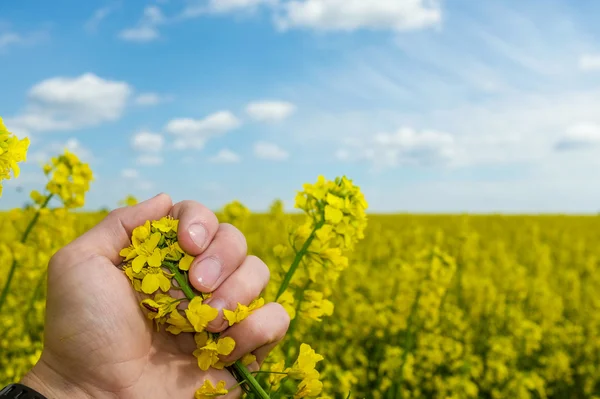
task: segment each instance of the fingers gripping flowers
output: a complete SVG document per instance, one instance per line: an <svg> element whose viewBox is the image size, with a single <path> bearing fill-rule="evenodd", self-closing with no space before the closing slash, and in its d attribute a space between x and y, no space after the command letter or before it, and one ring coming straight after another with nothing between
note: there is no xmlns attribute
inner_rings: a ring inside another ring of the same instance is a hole
<svg viewBox="0 0 600 399"><path fill-rule="evenodd" d="M179 221L170 217L166 217L155 221L147 221L144 225L136 227L132 233L130 246L121 250L120 254L123 258L123 270L137 292L153 296L141 301L140 305L147 313L147 317L155 323L158 330L166 324L165 330L174 335L185 333L194 333L196 348L191 355L196 356L199 369L206 371L210 368L221 369L236 365L235 361L227 364L220 359L232 353L236 346L235 340L230 337L221 337L217 334L206 331L207 325L218 317L219 311L204 302L212 295L195 291L189 283L187 274L194 258L180 248L177 236ZM247 306L238 303L238 307L234 311L224 310L224 317L230 326L243 321L254 311L264 305L264 300L259 298ZM208 380L196 391L196 398L207 398L226 394L225 381L219 381L216 387ZM253 355L247 354L237 366L235 376L244 375L240 383L248 383L251 391L257 383L249 373L240 372L239 367L244 367L256 359ZM182 291L185 297L177 299L168 294L174 289ZM187 301L187 307L181 312L178 306Z"/></svg>

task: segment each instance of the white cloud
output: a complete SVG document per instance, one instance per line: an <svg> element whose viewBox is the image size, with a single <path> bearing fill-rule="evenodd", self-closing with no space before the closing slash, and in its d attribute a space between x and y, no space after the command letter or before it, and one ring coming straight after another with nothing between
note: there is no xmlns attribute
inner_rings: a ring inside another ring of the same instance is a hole
<svg viewBox="0 0 600 399"><path fill-rule="evenodd" d="M135 169L123 169L121 172L121 176L126 179L137 179L139 176L139 172Z"/></svg>
<svg viewBox="0 0 600 399"><path fill-rule="evenodd" d="M139 155L141 156L137 157L136 162L138 165L149 166L154 166L163 164L164 160L162 156L156 155Z"/></svg>
<svg viewBox="0 0 600 399"><path fill-rule="evenodd" d="M157 27L165 22L165 18L158 6L147 6L144 10L142 18L135 27L124 29L119 34L120 38L127 41L138 42L148 42L159 38L160 34Z"/></svg>
<svg viewBox="0 0 600 399"><path fill-rule="evenodd" d="M292 103L281 101L262 101L258 102L253 102L247 105L246 110L249 116L258 121L265 122L276 122L281 121L287 118L295 112L296 106Z"/></svg>
<svg viewBox="0 0 600 399"><path fill-rule="evenodd" d="M332 30L351 31L359 29L395 30L400 31L424 28L430 26L440 24L442 16L440 2L436 0L302 0L294 0L282 4L283 13L277 16L277 23L280 28L285 29L297 27L303 27L321 30Z"/></svg>
<svg viewBox="0 0 600 399"><path fill-rule="evenodd" d="M352 155L349 150L345 149L339 149L334 153L335 158L341 161L348 161L352 159Z"/></svg>
<svg viewBox="0 0 600 399"><path fill-rule="evenodd" d="M72 139L68 139L64 146L66 149L75 154L82 160L86 162L91 162L94 158L92 152L86 147L78 140L74 138L70 138Z"/></svg>
<svg viewBox="0 0 600 399"><path fill-rule="evenodd" d="M596 70L600 70L600 54L585 54L580 57L579 62L579 68L582 70L587 71Z"/></svg>
<svg viewBox="0 0 600 399"><path fill-rule="evenodd" d="M200 150L204 148L206 140L202 138L186 137L187 138L176 139L173 144L173 148L177 150L188 150L193 149Z"/></svg>
<svg viewBox="0 0 600 399"><path fill-rule="evenodd" d="M588 123L579 123L568 128L564 136L557 141L555 148L560 151L565 150L569 150L584 149L600 145L600 124Z"/></svg>
<svg viewBox="0 0 600 399"><path fill-rule="evenodd" d="M401 165L412 165L423 166L453 163L458 155L458 150L454 137L448 133L431 130L418 131L409 127L404 127L393 133L379 133L364 142L354 140L353 144L336 152L336 159L350 161L359 161L366 160L373 164L376 169L391 168Z"/></svg>
<svg viewBox="0 0 600 399"><path fill-rule="evenodd" d="M139 151L156 153L161 151L164 146L164 138L162 135L144 131L143 131L136 134L132 137L131 144L134 149Z"/></svg>
<svg viewBox="0 0 600 399"><path fill-rule="evenodd" d="M146 180L140 180L142 181L137 181L135 185L136 189L138 189L144 191L148 191L153 190L156 185L155 186L154 182Z"/></svg>
<svg viewBox="0 0 600 399"><path fill-rule="evenodd" d="M0 21L0 55L4 53L11 47L18 46L22 46L33 45L45 40L50 36L47 30L41 30L30 32L23 33L18 33L13 31L9 31L3 30L3 25Z"/></svg>
<svg viewBox="0 0 600 399"><path fill-rule="evenodd" d="M33 151L27 158L39 163L44 163L50 160L50 158L62 153L67 150L75 154L84 162L90 162L94 160L94 156L91 150L84 146L80 141L75 138L71 138L64 142L53 142L47 143L43 146L43 150Z"/></svg>
<svg viewBox="0 0 600 399"><path fill-rule="evenodd" d="M106 80L91 73L87 73L77 77L56 77L45 80L32 87L28 94L28 103L23 113L9 120L16 130L40 132L45 131L70 130L95 126L105 122L118 120L122 115L132 90L126 82Z"/></svg>
<svg viewBox="0 0 600 399"><path fill-rule="evenodd" d="M249 9L254 8L261 5L275 5L277 2L277 0L210 0L209 7L212 11L217 12L230 12L245 9Z"/></svg>
<svg viewBox="0 0 600 399"><path fill-rule="evenodd" d="M228 149L221 149L215 156L210 158L209 160L210 162L219 163L237 163L241 161L241 159L239 155L232 151Z"/></svg>
<svg viewBox="0 0 600 399"><path fill-rule="evenodd" d="M222 111L210 115L204 119L198 120L187 118L174 119L168 122L167 126L165 127L166 131L175 135L187 136L190 135L209 135L221 133L237 128L240 124L240 122L230 111Z"/></svg>
<svg viewBox="0 0 600 399"><path fill-rule="evenodd" d="M9 32L7 33L0 34L0 50L8 47L12 45L22 43L23 39L19 34Z"/></svg>
<svg viewBox="0 0 600 399"><path fill-rule="evenodd" d="M172 96L165 95L161 95L157 93L147 92L149 93L142 93L136 96L134 103L141 106L152 106L157 105L161 103L170 101L172 100Z"/></svg>
<svg viewBox="0 0 600 399"><path fill-rule="evenodd" d="M124 30L119 33L119 37L124 40L128 41L137 42L148 42L157 39L160 35L156 27L150 26L139 26L141 27L129 28Z"/></svg>
<svg viewBox="0 0 600 399"><path fill-rule="evenodd" d="M117 9L117 5L108 6L97 9L90 18L85 24L84 26L87 31L92 32L96 31L103 20L104 20Z"/></svg>
<svg viewBox="0 0 600 399"><path fill-rule="evenodd" d="M181 18L195 18L202 15L211 14L229 13L243 11L253 11L258 7L263 5L270 6L275 6L278 2L278 0L211 0L208 3L204 2L198 3L192 3L187 6L181 14Z"/></svg>
<svg viewBox="0 0 600 399"><path fill-rule="evenodd" d="M206 141L212 137L224 134L229 131L238 127L242 124L237 117L228 111L221 111L210 115L203 119L180 118L169 121L165 127L165 130L176 137L174 144L175 149L184 150L189 148L198 149L203 148Z"/></svg>
<svg viewBox="0 0 600 399"><path fill-rule="evenodd" d="M268 160L277 161L281 161L286 160L289 156L288 152L284 150L277 145L273 143L263 142L257 142L254 146L254 153L257 158Z"/></svg>

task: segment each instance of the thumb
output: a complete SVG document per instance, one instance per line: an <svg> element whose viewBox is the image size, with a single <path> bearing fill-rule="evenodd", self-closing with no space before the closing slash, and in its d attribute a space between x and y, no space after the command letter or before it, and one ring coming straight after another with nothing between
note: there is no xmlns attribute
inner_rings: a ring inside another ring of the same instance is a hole
<svg viewBox="0 0 600 399"><path fill-rule="evenodd" d="M133 229L143 224L148 220L156 220L168 215L173 205L172 200L169 195L162 193L152 198L130 207L118 208L109 213L101 222L68 245L64 250L71 251L78 255L86 258L100 256L110 259L113 264L117 265L121 262L120 251L131 244L130 239Z"/></svg>

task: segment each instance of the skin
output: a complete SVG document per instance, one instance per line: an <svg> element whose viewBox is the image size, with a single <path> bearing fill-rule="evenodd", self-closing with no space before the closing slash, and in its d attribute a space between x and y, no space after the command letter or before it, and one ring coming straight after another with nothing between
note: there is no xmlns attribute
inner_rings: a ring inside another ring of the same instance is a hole
<svg viewBox="0 0 600 399"><path fill-rule="evenodd" d="M238 302L247 305L258 296L269 281L269 269L260 259L246 255L247 247L243 234L232 225L219 223L213 212L197 202L185 201L173 205L169 195L161 194L136 206L114 210L95 227L56 253L49 265L44 349L39 361L21 381L49 398L174 398L192 398L205 379L226 381L227 388L237 383L228 370L201 371L191 353L195 347L192 334L172 335L163 331L157 332L140 307L140 297L132 288L128 279L117 267L120 261L119 251L130 244L129 238L133 229L147 220L156 220L167 215L180 219L178 239L182 248L195 257L190 272L190 281L197 290L214 293L209 303L216 308L235 309ZM224 361L234 361L251 352L256 355L258 361L248 367L256 371L262 361L284 336L289 324L289 316L279 304L268 303L242 322L230 327L222 319L222 312L209 326L209 331L220 332L237 340L236 349ZM238 387L223 398L239 398L241 392Z"/></svg>

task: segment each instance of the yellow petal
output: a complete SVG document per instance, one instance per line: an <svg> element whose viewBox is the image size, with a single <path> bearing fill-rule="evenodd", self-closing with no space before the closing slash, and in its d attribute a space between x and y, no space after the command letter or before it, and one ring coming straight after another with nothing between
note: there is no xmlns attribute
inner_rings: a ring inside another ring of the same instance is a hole
<svg viewBox="0 0 600 399"><path fill-rule="evenodd" d="M229 326L231 326L236 323L236 313L233 311L227 309L223 309L223 314L226 320L228 320L229 324Z"/></svg>
<svg viewBox="0 0 600 399"><path fill-rule="evenodd" d="M198 358L198 365L201 370L206 371L209 369L212 364L212 354L210 351L206 351L202 350L203 351L199 351L197 358Z"/></svg>
<svg viewBox="0 0 600 399"><path fill-rule="evenodd" d="M146 263L146 257L141 255L135 258L132 263L132 268L135 273L139 273L143 268Z"/></svg>
<svg viewBox="0 0 600 399"><path fill-rule="evenodd" d="M184 271L188 271L190 268L192 261L193 263L194 257L191 256L187 254L185 254L183 258L179 261L179 269L183 270Z"/></svg>
<svg viewBox="0 0 600 399"><path fill-rule="evenodd" d="M248 353L242 357L241 361L244 366L247 366L251 364L255 361L256 361L256 356L251 353Z"/></svg>
<svg viewBox="0 0 600 399"><path fill-rule="evenodd" d="M158 278L159 279L160 289L164 292L166 292L170 290L171 286L171 280L166 277L161 273Z"/></svg>
<svg viewBox="0 0 600 399"><path fill-rule="evenodd" d="M236 344L232 337L226 337L224 338L220 338L217 343L217 352L222 355L229 355L234 349Z"/></svg>
<svg viewBox="0 0 600 399"><path fill-rule="evenodd" d="M339 223L342 219L343 218L343 214L340 210L333 207L329 205L328 204L325 208L325 220L334 224L335 224Z"/></svg>
<svg viewBox="0 0 600 399"><path fill-rule="evenodd" d="M147 294L151 294L155 292L159 289L160 284L159 279L157 274L147 274L144 278L142 282L142 291Z"/></svg>
<svg viewBox="0 0 600 399"><path fill-rule="evenodd" d="M156 248L155 248L152 254L147 260L148 264L153 267L160 267L162 264L162 260L161 253L160 249Z"/></svg>
<svg viewBox="0 0 600 399"><path fill-rule="evenodd" d="M197 348L201 348L204 347L207 343L209 339L209 336L207 332L203 332L201 333L196 333L194 336L194 338Z"/></svg>

